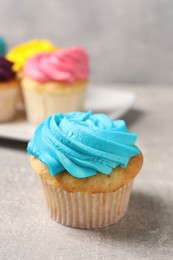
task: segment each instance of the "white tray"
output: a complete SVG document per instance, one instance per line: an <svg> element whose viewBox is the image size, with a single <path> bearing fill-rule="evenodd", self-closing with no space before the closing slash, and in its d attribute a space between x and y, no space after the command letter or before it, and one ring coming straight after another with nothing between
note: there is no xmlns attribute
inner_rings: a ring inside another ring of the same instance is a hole
<svg viewBox="0 0 173 260"><path fill-rule="evenodd" d="M132 92L128 91L119 90L113 87L112 88L100 87L91 87L88 91L85 104L85 110L92 109L93 112L104 113L108 114L113 120L119 118L127 112L133 105L136 99L136 94ZM23 141L28 141L31 139L35 129L35 127L26 121L24 113L20 112L15 120L11 122L7 123L0 123L0 137L6 138Z"/></svg>

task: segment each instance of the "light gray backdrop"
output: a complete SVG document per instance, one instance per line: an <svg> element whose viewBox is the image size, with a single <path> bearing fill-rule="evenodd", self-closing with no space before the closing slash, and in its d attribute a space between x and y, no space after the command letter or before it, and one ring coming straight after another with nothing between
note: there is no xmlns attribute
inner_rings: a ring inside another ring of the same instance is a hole
<svg viewBox="0 0 173 260"><path fill-rule="evenodd" d="M34 37L41 38L48 38L58 45L62 46L81 45L86 47L91 56L92 75L91 80L95 83L136 83L173 84L173 0L77 0L23 0L19 1L11 0L0 0L0 34L6 38L11 46Z"/></svg>

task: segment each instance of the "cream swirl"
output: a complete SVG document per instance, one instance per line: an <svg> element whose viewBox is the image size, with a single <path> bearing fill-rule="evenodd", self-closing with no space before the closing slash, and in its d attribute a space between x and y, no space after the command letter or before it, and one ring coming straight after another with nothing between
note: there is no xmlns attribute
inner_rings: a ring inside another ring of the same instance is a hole
<svg viewBox="0 0 173 260"><path fill-rule="evenodd" d="M103 114L93 114L89 111L88 113L78 112L74 112L66 114L61 113L50 116L42 123L38 126L31 141L28 143L28 153L35 156L48 166L51 175L53 176L65 170L75 177L80 178L84 178L95 175L99 172L106 174L110 174L113 168L115 168L119 165L123 168L127 166L130 158L140 153L140 150L135 145L137 134L128 132L125 122L122 120L111 121L109 117Z"/></svg>
<svg viewBox="0 0 173 260"><path fill-rule="evenodd" d="M24 68L24 72L33 79L39 81L39 82L58 81L69 83L72 83L77 80L87 80L89 75L88 55L85 50L79 47L74 47L66 49L62 49L58 51L49 52L45 53L41 53L29 59L26 63Z"/></svg>
<svg viewBox="0 0 173 260"><path fill-rule="evenodd" d="M8 52L6 56L9 61L13 62L14 65L13 66L14 71L19 72L22 70L27 60L33 56L39 53L51 51L57 49L51 42L45 39L34 39L20 44L14 47Z"/></svg>

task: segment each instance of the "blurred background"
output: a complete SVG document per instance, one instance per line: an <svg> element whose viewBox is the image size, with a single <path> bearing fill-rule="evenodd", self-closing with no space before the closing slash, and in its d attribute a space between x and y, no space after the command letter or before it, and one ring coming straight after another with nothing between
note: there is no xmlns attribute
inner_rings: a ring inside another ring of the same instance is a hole
<svg viewBox="0 0 173 260"><path fill-rule="evenodd" d="M138 84L173 85L173 1L169 0L110 0L106 1L100 0L87 1L75 0L71 1L67 0L50 0L52 1L38 0L19 1L11 0L0 0L0 35L4 36L10 47L21 42L26 41L32 38L48 38L56 44L60 46L67 46L80 45L86 48L90 54L92 71L91 78L91 82L99 84L104 83L134 83Z"/></svg>

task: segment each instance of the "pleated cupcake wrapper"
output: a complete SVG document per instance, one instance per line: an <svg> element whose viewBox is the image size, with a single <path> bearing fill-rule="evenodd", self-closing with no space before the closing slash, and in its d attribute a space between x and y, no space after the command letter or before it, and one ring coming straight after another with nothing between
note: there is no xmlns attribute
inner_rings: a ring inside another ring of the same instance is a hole
<svg viewBox="0 0 173 260"><path fill-rule="evenodd" d="M51 95L47 93L31 92L25 89L23 89L23 93L25 102L27 117L28 121L29 121L34 124L37 124L44 120L48 116L52 114L61 112L63 113L76 111L80 111L83 109L83 105L85 90L82 90L78 92L70 93L67 95L62 95L54 94L56 95Z"/></svg>
<svg viewBox="0 0 173 260"><path fill-rule="evenodd" d="M58 188L52 186L48 184L45 180L41 178L42 183L49 212L52 219L64 225L77 228L99 228L113 224L123 217L127 210L133 182L133 180L126 185L114 192L106 193L102 193L92 194L77 192L71 193Z"/></svg>
<svg viewBox="0 0 173 260"><path fill-rule="evenodd" d="M16 110L17 100L19 92L19 88L15 87L9 88L9 90L7 86L7 88L1 90L0 93L0 121L4 121L12 119L15 115L16 114Z"/></svg>
<svg viewBox="0 0 173 260"><path fill-rule="evenodd" d="M20 85L19 92L17 103L17 110L19 110L24 111L25 109L24 99L22 89Z"/></svg>

